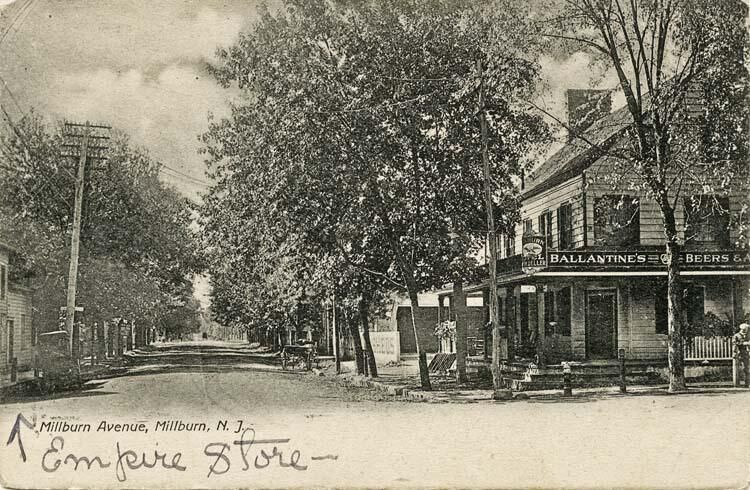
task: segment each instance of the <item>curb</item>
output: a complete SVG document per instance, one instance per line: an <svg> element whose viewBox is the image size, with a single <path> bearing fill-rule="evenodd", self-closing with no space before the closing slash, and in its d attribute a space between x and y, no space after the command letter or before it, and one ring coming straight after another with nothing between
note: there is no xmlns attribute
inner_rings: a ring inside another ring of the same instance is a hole
<svg viewBox="0 0 750 490"><path fill-rule="evenodd" d="M351 375L345 374L339 376L339 379L345 383L353 386L373 389L392 396L405 396L409 393L405 386L399 385L393 385L384 383L359 375Z"/></svg>

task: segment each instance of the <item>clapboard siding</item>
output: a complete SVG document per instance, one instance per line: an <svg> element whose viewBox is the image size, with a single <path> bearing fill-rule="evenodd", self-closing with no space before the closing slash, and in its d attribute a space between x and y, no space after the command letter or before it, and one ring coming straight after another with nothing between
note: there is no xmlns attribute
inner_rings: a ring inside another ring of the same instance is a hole
<svg viewBox="0 0 750 490"><path fill-rule="evenodd" d="M22 369L31 365L33 357L33 351L31 331L31 317L32 313L31 300L31 293L24 289L15 289L11 288L8 292L8 320L12 320L14 324L14 354L17 359L19 368Z"/></svg>
<svg viewBox="0 0 750 490"><path fill-rule="evenodd" d="M642 184L642 180L636 176L628 179L630 183L623 182L618 185L613 185L608 178L612 173L612 164L606 159L600 159L587 170L587 184L586 188L587 198L587 235L589 243L593 243L594 235L594 200L598 197L615 194L627 194L641 199L640 223L640 244L648 246L656 246L664 244L665 239L661 214L658 205L643 192L638 189ZM726 195L729 199L729 210L731 214L737 216L744 206L750 204L750 187L744 185L733 189L729 192L716 192L717 195ZM679 238L684 241L684 227L685 219L683 197L676 200L675 215L677 229ZM685 181L680 194L685 197L705 193L697 183ZM737 228L731 228L730 233L730 240L733 244L739 238Z"/></svg>
<svg viewBox="0 0 750 490"><path fill-rule="evenodd" d="M557 209L563 204L572 203L573 223L573 243L576 248L583 245L583 216L582 197L583 181L582 176L576 176L544 192L524 200L521 210L521 220L515 228L516 233L515 254L520 253L521 244L520 239L524 231L523 224L526 219L531 219L534 231L539 233L538 217L543 213L549 210L552 214L552 234L553 238L551 248L555 249L559 247L558 234Z"/></svg>

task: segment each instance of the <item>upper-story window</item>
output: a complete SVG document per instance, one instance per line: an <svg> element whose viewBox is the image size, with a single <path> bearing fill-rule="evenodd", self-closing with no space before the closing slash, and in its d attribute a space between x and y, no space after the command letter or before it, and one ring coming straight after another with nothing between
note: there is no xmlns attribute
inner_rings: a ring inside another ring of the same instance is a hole
<svg viewBox="0 0 750 490"><path fill-rule="evenodd" d="M523 225L523 231L524 235L532 235L534 232L533 227L533 223L532 219L528 218L530 219L525 219Z"/></svg>
<svg viewBox="0 0 750 490"><path fill-rule="evenodd" d="M638 198L627 195L606 195L594 199L594 243L598 246L610 246L621 247L638 245L640 241L640 202Z"/></svg>
<svg viewBox="0 0 750 490"><path fill-rule="evenodd" d="M561 250L568 250L573 248L573 224L572 205L569 203L565 203L560 206L557 211L558 233L558 248Z"/></svg>
<svg viewBox="0 0 750 490"><path fill-rule="evenodd" d="M6 298L7 276L7 269L6 265L0 265L0 299L3 300Z"/></svg>
<svg viewBox="0 0 750 490"><path fill-rule="evenodd" d="M546 211L538 216L538 227L540 234L545 237L546 248L548 249L552 247L552 211Z"/></svg>
<svg viewBox="0 0 750 490"><path fill-rule="evenodd" d="M713 248L729 248L730 244L729 227L730 220L729 211L729 198L710 195L698 195L684 199L685 215L685 245L694 245Z"/></svg>

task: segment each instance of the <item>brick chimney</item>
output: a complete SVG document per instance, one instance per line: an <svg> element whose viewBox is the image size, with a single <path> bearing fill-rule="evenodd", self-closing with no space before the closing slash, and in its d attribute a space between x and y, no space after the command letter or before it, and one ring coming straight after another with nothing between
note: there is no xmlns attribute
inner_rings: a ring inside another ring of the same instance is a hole
<svg viewBox="0 0 750 490"><path fill-rule="evenodd" d="M611 109L611 90L577 89L568 89L566 92L568 119L568 123L570 128L568 137L569 141L573 139L576 134L580 134L590 127L593 123L610 113Z"/></svg>

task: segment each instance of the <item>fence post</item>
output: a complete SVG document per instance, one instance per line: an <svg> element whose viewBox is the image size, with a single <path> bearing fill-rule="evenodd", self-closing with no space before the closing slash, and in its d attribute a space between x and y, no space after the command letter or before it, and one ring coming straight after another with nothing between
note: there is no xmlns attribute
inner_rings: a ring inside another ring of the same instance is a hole
<svg viewBox="0 0 750 490"><path fill-rule="evenodd" d="M627 388L626 387L626 379L625 374L626 376L625 361L625 349L621 348L618 351L619 369L620 393L626 393Z"/></svg>
<svg viewBox="0 0 750 490"><path fill-rule="evenodd" d="M569 362L562 362L563 374L563 396L568 397L572 396L572 389L571 380L572 372L571 367Z"/></svg>
<svg viewBox="0 0 750 490"><path fill-rule="evenodd" d="M733 386L735 387L739 387L739 360L737 357L733 357L732 360L732 374Z"/></svg>

